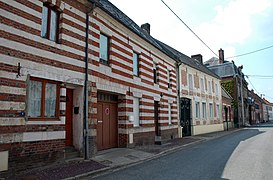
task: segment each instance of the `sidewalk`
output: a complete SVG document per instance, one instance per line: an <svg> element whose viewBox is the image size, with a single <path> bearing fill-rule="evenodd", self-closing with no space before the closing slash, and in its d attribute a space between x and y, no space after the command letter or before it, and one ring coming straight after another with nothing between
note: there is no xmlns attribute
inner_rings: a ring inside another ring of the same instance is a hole
<svg viewBox="0 0 273 180"><path fill-rule="evenodd" d="M115 148L99 152L90 160L86 161L82 159L78 159L54 165L31 170L20 174L15 177L10 177L7 179L25 179L32 180L37 179L41 180L74 179L88 176L93 175L107 171L111 169L117 169L159 157L165 154L176 151L187 146L212 139L224 136L234 132L239 131L239 129L232 129L234 130L211 133L195 136L185 137L177 139L170 140L165 142L161 145L155 145L145 146L130 148Z"/></svg>

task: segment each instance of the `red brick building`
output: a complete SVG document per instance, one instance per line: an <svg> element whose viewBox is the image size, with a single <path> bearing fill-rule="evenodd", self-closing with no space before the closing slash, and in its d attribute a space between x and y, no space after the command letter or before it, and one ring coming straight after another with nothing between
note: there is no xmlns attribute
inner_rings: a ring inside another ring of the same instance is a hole
<svg viewBox="0 0 273 180"><path fill-rule="evenodd" d="M0 93L0 152L1 166L0 173L13 172L26 168L42 165L64 159L66 155L66 147L72 147L87 158L99 150L117 147L127 147L146 144L160 143L161 141L177 137L178 122L176 72L177 57L165 48L164 44L149 35L149 24L145 25L141 28L107 0L103 0L95 4L90 1L62 0L37 0L33 1L1 1L0 24Z"/></svg>

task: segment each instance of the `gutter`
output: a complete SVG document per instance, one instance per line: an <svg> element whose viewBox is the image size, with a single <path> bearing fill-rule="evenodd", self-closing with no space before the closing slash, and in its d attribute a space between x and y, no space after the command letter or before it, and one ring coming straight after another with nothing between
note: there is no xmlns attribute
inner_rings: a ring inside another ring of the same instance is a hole
<svg viewBox="0 0 273 180"><path fill-rule="evenodd" d="M86 31L85 50L85 74L84 93L84 122L83 127L84 147L84 159L87 160L91 157L88 156L90 155L89 148L89 138L88 133L91 132L91 126L89 130L88 123L88 95L89 97L88 90L88 80L89 82L88 75L88 64L89 64L88 60L88 56L89 42L88 43L89 37L89 14L93 13L94 9L96 8L96 4L94 2L91 10L87 11L86 16ZM90 71L91 73L91 68ZM91 102L90 105L91 107Z"/></svg>
<svg viewBox="0 0 273 180"><path fill-rule="evenodd" d="M181 113L180 106L180 73L179 68L182 63L181 61L177 60L176 67L176 69L177 73L176 71L177 86L177 100L178 116L178 125L181 126L180 121L181 123L181 119L180 118L181 116L180 111Z"/></svg>

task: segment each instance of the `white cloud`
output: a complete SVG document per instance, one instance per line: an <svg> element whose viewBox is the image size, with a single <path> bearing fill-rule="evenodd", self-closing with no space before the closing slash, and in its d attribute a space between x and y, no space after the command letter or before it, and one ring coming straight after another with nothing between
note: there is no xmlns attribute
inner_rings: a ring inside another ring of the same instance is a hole
<svg viewBox="0 0 273 180"><path fill-rule="evenodd" d="M228 54L228 56L233 56L236 52L234 48L231 50L230 46L234 46L237 44L243 44L247 39L251 37L254 24L252 24L252 18L256 15L260 14L272 5L269 0L232 0L226 5L219 5L214 8L217 14L210 22L205 22L201 24L195 28L197 33L203 38L205 42L211 43L212 48L219 48L221 47L225 49L225 54Z"/></svg>

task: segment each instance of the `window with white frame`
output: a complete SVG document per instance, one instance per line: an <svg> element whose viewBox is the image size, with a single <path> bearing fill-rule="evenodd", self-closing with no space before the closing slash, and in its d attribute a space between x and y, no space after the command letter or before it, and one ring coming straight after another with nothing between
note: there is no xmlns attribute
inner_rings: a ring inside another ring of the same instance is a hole
<svg viewBox="0 0 273 180"><path fill-rule="evenodd" d="M154 83L157 84L158 84L158 66L155 62L153 65L153 69Z"/></svg>
<svg viewBox="0 0 273 180"><path fill-rule="evenodd" d="M192 90L193 90L193 79L192 74L190 74L188 75L189 81L189 89Z"/></svg>
<svg viewBox="0 0 273 180"><path fill-rule="evenodd" d="M135 76L139 76L139 61L138 54L134 52L133 53L133 73Z"/></svg>
<svg viewBox="0 0 273 180"><path fill-rule="evenodd" d="M204 102L202 102L202 118L206 119L205 118L207 117L206 112L207 114L206 107L206 103Z"/></svg>
<svg viewBox="0 0 273 180"><path fill-rule="evenodd" d="M210 118L213 118L213 104L211 103L209 103L209 106Z"/></svg>
<svg viewBox="0 0 273 180"><path fill-rule="evenodd" d="M204 92L205 91L204 84L204 80L205 79L201 78L201 92Z"/></svg>
<svg viewBox="0 0 273 180"><path fill-rule="evenodd" d="M58 40L58 36L59 32L58 33L59 27L59 18L60 14L56 7L52 6L51 6L47 3L46 2L43 6L42 11L42 19L41 32L41 36L55 42Z"/></svg>
<svg viewBox="0 0 273 180"><path fill-rule="evenodd" d="M28 92L27 111L27 115L31 120L32 118L45 120L48 119L58 119L59 113L59 97L60 87L58 82L43 79L31 77L29 82L28 85Z"/></svg>
<svg viewBox="0 0 273 180"><path fill-rule="evenodd" d="M103 64L108 64L109 54L109 40L107 36L103 34L100 34L100 62L105 63Z"/></svg>
<svg viewBox="0 0 273 180"><path fill-rule="evenodd" d="M195 102L195 113L196 117L195 115L196 118L200 118L200 103L199 102Z"/></svg>
<svg viewBox="0 0 273 180"><path fill-rule="evenodd" d="M220 107L218 103L216 106L216 113L218 119L220 116Z"/></svg>
<svg viewBox="0 0 273 180"><path fill-rule="evenodd" d="M169 102L168 107L168 121L169 125L172 124L171 119L172 119L171 116L172 116L171 109L171 104Z"/></svg>
<svg viewBox="0 0 273 180"><path fill-rule="evenodd" d="M215 90L216 96L219 96L218 85L219 84L215 83Z"/></svg>
<svg viewBox="0 0 273 180"><path fill-rule="evenodd" d="M134 127L138 127L140 126L139 113L139 98L133 97L133 112L134 124L133 122Z"/></svg>
<svg viewBox="0 0 273 180"><path fill-rule="evenodd" d="M169 70L167 70L167 78L168 84L168 88L171 88L171 71Z"/></svg>
<svg viewBox="0 0 273 180"><path fill-rule="evenodd" d="M208 81L208 91L210 95L212 92L212 85L211 81Z"/></svg>

